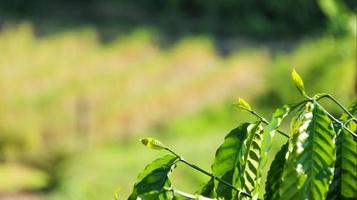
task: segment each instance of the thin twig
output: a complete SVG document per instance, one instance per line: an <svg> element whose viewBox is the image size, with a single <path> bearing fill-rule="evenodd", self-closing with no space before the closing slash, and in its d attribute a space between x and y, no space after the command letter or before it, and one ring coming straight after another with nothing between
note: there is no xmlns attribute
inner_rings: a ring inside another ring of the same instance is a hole
<svg viewBox="0 0 357 200"><path fill-rule="evenodd" d="M329 94L326 94L322 95L320 97L316 98L316 101L321 100L319 99L327 98L331 100L341 108L347 115L355 120L357 120L357 118L351 113L337 100L331 95Z"/></svg>
<svg viewBox="0 0 357 200"><path fill-rule="evenodd" d="M202 196L203 195L195 195L181 191L182 190L178 190L174 188L168 188L170 189L165 189L165 191L169 191L173 193L174 195L178 195L185 198L199 200L217 200L215 199L214 199Z"/></svg>
<svg viewBox="0 0 357 200"><path fill-rule="evenodd" d="M171 189L166 189L166 191L171 191L174 195L176 194L189 199L196 199L198 198L194 195L187 193L184 192L173 188L169 188Z"/></svg>
<svg viewBox="0 0 357 200"><path fill-rule="evenodd" d="M259 118L264 124L269 125L269 122L264 118L254 111L252 110L246 110L249 112ZM283 132L278 129L276 131L282 135L288 138L289 138L291 137L287 134Z"/></svg>
<svg viewBox="0 0 357 200"><path fill-rule="evenodd" d="M224 180L219 178L220 177L215 176L212 174L206 171L199 167L188 162L181 157L180 160L187 165L199 171L208 176L227 186L241 194L248 197L252 198L252 195L235 187L229 183Z"/></svg>
<svg viewBox="0 0 357 200"><path fill-rule="evenodd" d="M209 172L195 165L188 162L181 156L180 156L176 153L170 149L169 148L165 148L165 150L166 150L178 157L180 161L194 169L210 177L227 186L241 194L248 197L252 198L252 195L246 192L235 187L229 183L224 180L217 177Z"/></svg>
<svg viewBox="0 0 357 200"><path fill-rule="evenodd" d="M345 126L344 123L337 119L332 115L325 109L315 100L312 100L329 116L330 120L331 119L342 126L340 127L344 129L348 132L354 137L357 138L357 134L356 134Z"/></svg>
<svg viewBox="0 0 357 200"><path fill-rule="evenodd" d="M357 123L357 119L351 118L350 118L344 122L345 127L346 126L352 121L355 121L353 122Z"/></svg>

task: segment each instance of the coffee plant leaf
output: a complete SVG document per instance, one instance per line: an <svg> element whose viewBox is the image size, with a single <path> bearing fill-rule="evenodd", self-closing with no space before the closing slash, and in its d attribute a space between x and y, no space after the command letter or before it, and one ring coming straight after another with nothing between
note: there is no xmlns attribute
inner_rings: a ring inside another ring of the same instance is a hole
<svg viewBox="0 0 357 200"><path fill-rule="evenodd" d="M281 125L282 123L289 114L300 106L300 102L295 104L287 104L281 107L276 109L272 116L272 118L269 123L266 129L268 130L263 133L263 139L261 151L261 163L260 167L262 170L265 166L268 158L268 154L270 151L272 144L273 139L275 136L278 129Z"/></svg>
<svg viewBox="0 0 357 200"><path fill-rule="evenodd" d="M213 174L236 187L246 191L247 192L252 192L258 185L259 180L257 176L257 169L259 165L260 159L261 136L263 132L263 129L260 122L255 123L244 123L229 133L225 138L223 143L216 152L215 160L212 166ZM229 187L221 183L217 182L216 187L217 196L226 199L232 199L237 193Z"/></svg>
<svg viewBox="0 0 357 200"><path fill-rule="evenodd" d="M357 199L357 143L356 139L345 130L340 127L342 126L337 123L335 127L337 133L336 144L336 161L333 180L330 186L330 190L327 199L335 200L340 199ZM357 101L355 101L349 109L350 113L356 117L357 111ZM351 120L348 126L349 129L356 133L356 122ZM346 114L341 116L341 121L346 121L352 119Z"/></svg>
<svg viewBox="0 0 357 200"><path fill-rule="evenodd" d="M281 177L282 175L285 162L285 156L287 152L288 148L288 143L285 143L280 150L276 155L272 163L268 172L268 174L265 186L265 192L264 199L267 200L275 200L280 198L278 190L282 183Z"/></svg>
<svg viewBox="0 0 357 200"><path fill-rule="evenodd" d="M171 183L168 177L170 173L173 169L178 158L172 155L166 155L154 161L145 168L139 175L135 184L132 192L128 199L131 200L135 200L139 198L143 200L146 199L168 199L166 196L165 188L171 188Z"/></svg>
<svg viewBox="0 0 357 200"><path fill-rule="evenodd" d="M199 194L206 197L211 198L215 198L216 196L215 187L215 183L213 178L211 178L207 183L203 184L197 193L198 194Z"/></svg>
<svg viewBox="0 0 357 200"><path fill-rule="evenodd" d="M334 140L335 140L335 133L332 122L329 117L319 105L308 102L302 111L298 113L298 117L293 122L292 138L289 141L288 150L285 156L286 159L283 173L281 179L284 183L279 186L279 194L282 199L325 199L329 188L329 183L332 181L334 169L336 148Z"/></svg>
<svg viewBox="0 0 357 200"><path fill-rule="evenodd" d="M252 124L248 123L244 123L239 126L231 131L225 138L224 141L217 150L215 156L214 162L212 165L212 171L214 175L231 184L233 184L233 176L238 164L238 156L240 155L240 151L242 151L243 145L244 140L246 140L248 136L248 126ZM226 199L232 199L232 190L227 186L221 183L217 182L216 188L217 196Z"/></svg>
<svg viewBox="0 0 357 200"><path fill-rule="evenodd" d="M248 135L247 139L243 143L243 147L238 158L238 164L234 174L234 186L243 190L253 195L253 198L256 198L259 193L260 177L259 169L261 157L262 134L263 136L264 129L261 122L257 122L248 126Z"/></svg>

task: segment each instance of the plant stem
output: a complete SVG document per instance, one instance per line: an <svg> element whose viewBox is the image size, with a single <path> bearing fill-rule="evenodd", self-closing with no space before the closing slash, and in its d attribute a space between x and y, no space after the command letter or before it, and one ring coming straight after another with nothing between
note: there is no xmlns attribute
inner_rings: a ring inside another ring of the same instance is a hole
<svg viewBox="0 0 357 200"><path fill-rule="evenodd" d="M357 120L357 118L350 113L342 104L331 95L329 94L325 94L316 99L316 101L317 101L323 98L327 98L331 100L336 104L348 115L355 120Z"/></svg>
<svg viewBox="0 0 357 200"><path fill-rule="evenodd" d="M195 196L197 195L190 194L176 189L172 188L168 189L164 189L167 191L171 191L175 196L175 194L188 199L203 200L217 200L215 199L209 198L199 195Z"/></svg>
<svg viewBox="0 0 357 200"><path fill-rule="evenodd" d="M173 188L166 190L168 191L172 191L173 193L189 199L197 199L196 196L195 196L191 194L186 193L179 190L177 190Z"/></svg>
<svg viewBox="0 0 357 200"><path fill-rule="evenodd" d="M356 122L357 124L357 119L351 118L347 120L344 122L345 127L346 126L352 121Z"/></svg>
<svg viewBox="0 0 357 200"><path fill-rule="evenodd" d="M268 125L269 123L267 120L254 111L252 110L246 110L249 112L259 118L264 124ZM276 131L282 135L288 138L290 138L289 135L288 135L285 133L277 129Z"/></svg>
<svg viewBox="0 0 357 200"><path fill-rule="evenodd" d="M197 170L208 176L209 176L214 179L220 182L236 191L248 197L253 197L250 194L236 188L234 186L227 182L221 179L206 171L199 167L188 162L181 157L180 160L184 163L192 168Z"/></svg>
<svg viewBox="0 0 357 200"><path fill-rule="evenodd" d="M164 149L168 151L179 158L179 162L180 161L192 168L214 179L231 188L232 189L245 196L252 198L252 195L235 187L229 183L224 180L223 180L218 177L217 177L209 172L195 165L188 162L181 156L180 156L170 149L168 148L166 148Z"/></svg>
<svg viewBox="0 0 357 200"><path fill-rule="evenodd" d="M341 125L341 128L345 129L348 132L354 137L357 138L357 134L356 134L345 126L344 123L343 123L337 119L332 115L317 102L317 100L313 100L315 104L316 103L319 107L320 106L323 111L328 115L330 119Z"/></svg>

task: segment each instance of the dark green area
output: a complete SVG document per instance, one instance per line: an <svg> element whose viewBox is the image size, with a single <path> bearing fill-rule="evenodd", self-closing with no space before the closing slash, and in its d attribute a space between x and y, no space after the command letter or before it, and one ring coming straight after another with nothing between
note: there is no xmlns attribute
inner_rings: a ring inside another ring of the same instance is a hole
<svg viewBox="0 0 357 200"><path fill-rule="evenodd" d="M218 37L228 37L240 35L263 39L270 38L287 38L303 36L308 34L320 32L326 27L328 19L323 13L319 6L318 1L304 0L292 0L284 1L274 0L270 1L254 0L249 1L241 0L224 0L220 1L208 0L144 0L140 1L122 0L115 1L111 0L98 1L90 0L85 1L81 0L56 0L52 1L36 0L29 2L22 0L4 0L0 5L0 24L9 21L29 21L35 24L38 34L81 26L95 26L103 37L110 37L111 34L127 32L139 26L148 26L153 28L169 38L175 38L195 34L206 34ZM353 1L345 0L346 5L352 8L356 6Z"/></svg>

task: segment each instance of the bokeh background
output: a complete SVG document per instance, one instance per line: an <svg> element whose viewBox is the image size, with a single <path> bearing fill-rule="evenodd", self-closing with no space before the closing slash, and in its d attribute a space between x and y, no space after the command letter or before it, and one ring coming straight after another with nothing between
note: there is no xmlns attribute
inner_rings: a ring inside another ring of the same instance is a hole
<svg viewBox="0 0 357 200"><path fill-rule="evenodd" d="M63 0L0 0L0 199L15 200L42 200L46 199L91 200L113 199L113 192L118 190L120 199L127 198L138 174L151 160L165 153L146 149L137 141L143 137L156 137L202 168L209 169L216 149L221 143L225 135L238 124L255 118L232 107L238 97L243 97L262 115L269 119L275 108L287 102L295 102L302 99L290 80L290 72L294 66L304 78L308 93L329 92L346 105L356 97L356 0L290 0L286 1L204 0L105 0L101 1ZM180 189L193 193L207 178L180 165L173 174L173 184ZM337 116L339 111L336 106L323 102ZM273 153L285 139L277 136ZM282 128L288 131L288 123Z"/></svg>

